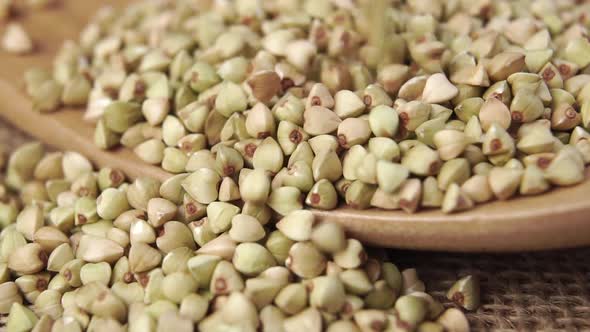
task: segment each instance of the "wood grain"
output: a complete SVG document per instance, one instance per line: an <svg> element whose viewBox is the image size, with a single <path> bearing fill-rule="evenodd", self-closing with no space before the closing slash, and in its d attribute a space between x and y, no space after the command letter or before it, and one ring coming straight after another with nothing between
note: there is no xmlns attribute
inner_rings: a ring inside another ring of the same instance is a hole
<svg viewBox="0 0 590 332"><path fill-rule="evenodd" d="M372 209L364 211L353 210L344 207L334 211L313 211L320 219L336 221L344 225L350 233L366 243L389 247L434 250L475 252L488 251L495 252L551 249L590 245L590 181L574 187L556 190L541 196L514 199L506 202L496 202L480 206L473 210L461 214L445 215L438 211L426 211L411 215L396 211L391 212ZM170 176L159 168L142 163L130 150L122 149L106 152L95 147L92 142L93 126L82 121L82 110L63 110L51 115L44 115L33 112L22 90L22 74L25 68L32 66L50 67L52 58L64 39L75 38L89 16L102 5L109 4L120 6L129 1L66 1L60 6L52 10L21 15L20 19L38 44L38 53L28 56L21 57L0 53L0 115L17 127L46 143L61 149L76 150L86 155L99 166L110 166L120 168L132 178L140 176L152 176L162 180Z"/></svg>

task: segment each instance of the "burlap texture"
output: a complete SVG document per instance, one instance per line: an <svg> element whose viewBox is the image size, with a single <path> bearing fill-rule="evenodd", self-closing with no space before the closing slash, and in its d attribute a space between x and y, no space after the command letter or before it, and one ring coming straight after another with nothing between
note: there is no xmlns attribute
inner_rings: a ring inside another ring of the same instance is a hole
<svg viewBox="0 0 590 332"><path fill-rule="evenodd" d="M522 254L486 255L437 253L390 250L387 253L391 260L402 268L415 267L418 271L420 277L426 284L428 292L449 306L451 305L445 298L446 291L458 278L470 274L476 275L481 279L482 293L482 306L475 312L468 314L473 331L590 331L590 248ZM29 140L25 134L11 127L0 119L0 143L12 149Z"/></svg>

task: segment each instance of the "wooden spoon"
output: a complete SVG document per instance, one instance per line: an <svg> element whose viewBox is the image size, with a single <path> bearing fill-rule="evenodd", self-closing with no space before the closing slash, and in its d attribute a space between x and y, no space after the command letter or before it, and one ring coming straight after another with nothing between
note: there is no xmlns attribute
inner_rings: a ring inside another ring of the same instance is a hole
<svg viewBox="0 0 590 332"><path fill-rule="evenodd" d="M343 224L352 235L367 243L387 247L470 252L483 251L514 251L562 248L590 245L590 181L574 187L554 190L550 193L534 197L518 198L503 202L494 202L480 206L468 212L448 215L432 210L409 215L398 211L385 211L374 209L360 211L344 207L331 211L313 211L319 219L335 221ZM22 88L22 74L25 69L34 66L50 68L53 57L64 39L76 37L90 15L106 3L122 5L124 1L88 1L65 1L60 7L47 11L33 12L19 18L38 45L37 51L29 56L17 56L0 53L0 115L15 126L48 144L60 149L78 151L87 156L99 166L109 166L121 169L131 178L150 176L163 180L171 175L157 167L148 165L136 157L133 152L122 148L111 151L104 151L94 146L92 138L94 130L93 125L82 121L83 110L68 109L46 115L34 112Z"/></svg>

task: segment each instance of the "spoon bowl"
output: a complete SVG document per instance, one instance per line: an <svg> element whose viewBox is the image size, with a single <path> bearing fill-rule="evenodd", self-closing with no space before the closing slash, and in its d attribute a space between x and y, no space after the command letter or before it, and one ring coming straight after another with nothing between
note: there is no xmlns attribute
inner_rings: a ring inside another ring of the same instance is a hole
<svg viewBox="0 0 590 332"><path fill-rule="evenodd" d="M386 247L431 250L473 252L497 252L553 249L590 245L590 180L574 187L557 189L539 196L518 198L484 204L464 213L445 214L437 210L428 210L409 215L400 211L387 211L375 209L355 210L344 206L332 211L313 210L318 219L339 222L354 236L365 243ZM149 176L164 180L172 175L155 166L149 165L139 159L130 149L121 148L105 151L95 146L93 142L94 125L83 121L83 109L65 109L49 114L41 114L34 111L22 88L22 74L28 68L35 66L50 68L53 57L64 40L75 38L91 14L106 3L121 6L128 1L95 1L69 1L47 11L36 11L18 18L36 43L37 49L32 55L20 56L0 53L0 116L16 127L45 143L59 149L77 151L85 155L99 167L109 166L122 169L131 179L142 176ZM588 170L585 176L590 177Z"/></svg>

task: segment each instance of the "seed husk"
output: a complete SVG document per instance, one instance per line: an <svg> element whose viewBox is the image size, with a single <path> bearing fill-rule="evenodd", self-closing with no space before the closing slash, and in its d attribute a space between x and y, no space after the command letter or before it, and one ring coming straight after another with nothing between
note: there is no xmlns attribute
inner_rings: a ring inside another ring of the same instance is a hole
<svg viewBox="0 0 590 332"><path fill-rule="evenodd" d="M487 175L481 174L476 174L464 182L461 186L461 191L467 195L473 202L477 203L481 203L489 201L494 197L494 195L489 184L489 180Z"/></svg>
<svg viewBox="0 0 590 332"><path fill-rule="evenodd" d="M441 165L441 161L437 152L424 145L419 144L407 151L403 157L401 163L404 166L414 174L423 176L434 175L438 173Z"/></svg>
<svg viewBox="0 0 590 332"><path fill-rule="evenodd" d="M337 206L338 202L338 196L333 184L326 179L322 179L317 181L310 190L305 201L307 205L317 209L329 210L333 209Z"/></svg>
<svg viewBox="0 0 590 332"><path fill-rule="evenodd" d="M494 122L490 127L484 136L482 144L482 150L485 155L492 156L500 155L506 153L510 154L514 153L515 148L513 139L509 135L505 130Z"/></svg>
<svg viewBox="0 0 590 332"><path fill-rule="evenodd" d="M28 308L19 303L14 303L11 308L8 316L8 320L6 324L7 331L27 331L33 329L39 318Z"/></svg>
<svg viewBox="0 0 590 332"><path fill-rule="evenodd" d="M325 151L329 150L338 151L340 146L336 137L328 134L319 135L312 138L308 141L310 146L313 151L313 153L317 155Z"/></svg>
<svg viewBox="0 0 590 332"><path fill-rule="evenodd" d="M41 292L35 301L35 310L38 315L48 315L53 319L57 319L61 316L63 312L63 308L61 304L61 293L57 291L53 290L46 290Z"/></svg>
<svg viewBox="0 0 590 332"><path fill-rule="evenodd" d="M23 304L23 299L19 292L18 288L14 282L5 282L0 285L0 294L2 295L0 298L0 313L4 314L8 314L10 312L11 308L14 303Z"/></svg>
<svg viewBox="0 0 590 332"><path fill-rule="evenodd" d="M202 254L198 254L187 261L187 267L189 271L198 282L200 288L207 288L210 284L213 273L217 265L221 260L222 258L218 256L212 255Z"/></svg>
<svg viewBox="0 0 590 332"><path fill-rule="evenodd" d="M582 122L582 117L571 105L567 104L561 104L557 105L551 114L551 128L555 130L570 130L574 128Z"/></svg>
<svg viewBox="0 0 590 332"><path fill-rule="evenodd" d="M263 246L256 243L241 243L236 248L232 261L237 271L238 271L248 276L257 275L268 268L276 265L274 258L270 252Z"/></svg>
<svg viewBox="0 0 590 332"><path fill-rule="evenodd" d="M445 117L438 117L426 121L421 124L417 127L415 131L416 137L419 141L429 146L433 146L434 144L433 139L435 134L440 131L444 129L449 124L445 124Z"/></svg>
<svg viewBox="0 0 590 332"><path fill-rule="evenodd" d="M152 322L155 330L156 321L162 314L169 312L174 312L177 308L175 304L169 301L165 300L158 300L153 303L145 308L145 313L141 314L140 319L143 315L147 315L150 319L150 325Z"/></svg>
<svg viewBox="0 0 590 332"><path fill-rule="evenodd" d="M521 195L533 195L545 192L550 189L550 185L545 178L545 174L540 168L533 164L534 165L529 165L525 168L521 182L519 191Z"/></svg>
<svg viewBox="0 0 590 332"><path fill-rule="evenodd" d="M355 322L359 327L361 331L365 330L369 331L373 330L380 331L385 330L388 324L387 317L385 313L379 310L373 309L364 309L356 311L353 315L353 318Z"/></svg>
<svg viewBox="0 0 590 332"><path fill-rule="evenodd" d="M131 224L131 228L129 230L129 241L132 243L139 243L137 242L146 243L152 243L156 242L156 232L153 227L144 220L139 219L135 219Z"/></svg>
<svg viewBox="0 0 590 332"><path fill-rule="evenodd" d="M295 315L285 319L283 323L283 329L287 332L294 332L299 330L301 326L305 326L309 331L321 331L322 327L322 317L320 311L314 308L309 308Z"/></svg>
<svg viewBox="0 0 590 332"><path fill-rule="evenodd" d="M328 326L326 331L331 332L339 331L346 332L358 332L360 331L358 327L353 323L347 320L338 320L333 322Z"/></svg>
<svg viewBox="0 0 590 332"><path fill-rule="evenodd" d="M411 326L415 326L421 322L425 319L427 313L427 309L426 302L422 299L418 297L409 295L401 296L395 303L395 308L399 317L401 321L411 325Z"/></svg>
<svg viewBox="0 0 590 332"><path fill-rule="evenodd" d="M105 127L116 133L122 134L130 127L136 123L141 119L141 108L139 104L130 102L124 102L114 102L105 108L103 118Z"/></svg>
<svg viewBox="0 0 590 332"><path fill-rule="evenodd" d="M444 305L436 300L430 295L426 293L419 291L415 291L409 294L422 299L426 302L428 308L427 319L431 320L435 319L440 316L440 315L445 309Z"/></svg>
<svg viewBox="0 0 590 332"><path fill-rule="evenodd" d="M113 220L117 217L123 212L130 208L125 192L121 190L112 188L108 188L104 191L103 191L96 201L96 209L97 213L101 218L109 220Z"/></svg>
<svg viewBox="0 0 590 332"><path fill-rule="evenodd" d="M68 262L74 259L74 254L72 249L69 243L63 243L54 249L48 257L47 268L48 271L59 272L64 265Z"/></svg>
<svg viewBox="0 0 590 332"><path fill-rule="evenodd" d="M356 170L356 178L361 181L367 184L377 184L378 179L377 178L377 166L378 160L376 156L368 152L364 157L358 164Z"/></svg>
<svg viewBox="0 0 590 332"><path fill-rule="evenodd" d="M95 223L99 220L99 216L97 211L97 207L96 200L90 197L81 197L76 200L74 207L74 224L78 226L83 225Z"/></svg>
<svg viewBox="0 0 590 332"><path fill-rule="evenodd" d="M303 210L298 210L290 213L280 220L276 225L277 229L282 232L285 236L294 241L300 242L309 240L311 238L312 230L314 223L314 218L313 214L309 211Z"/></svg>
<svg viewBox="0 0 590 332"><path fill-rule="evenodd" d="M164 157L164 153L165 147L164 143L159 139L153 138L141 143L134 148L134 152L139 158L147 163L156 165L161 163Z"/></svg>
<svg viewBox="0 0 590 332"><path fill-rule="evenodd" d="M271 219L272 211L267 205L263 204L258 204L250 202L245 202L242 209L242 213L248 215L255 217L262 225L266 225Z"/></svg>
<svg viewBox="0 0 590 332"><path fill-rule="evenodd" d="M120 186L125 180L125 174L121 170L117 169L110 168L106 167L108 168L103 168L99 171L97 179L98 185L100 190L104 190L108 188L115 188Z"/></svg>
<svg viewBox="0 0 590 332"><path fill-rule="evenodd" d="M489 63L487 67L488 73L490 77L493 81L501 81L507 79L511 74L522 71L525 65L525 58L524 54L516 52L502 52L493 57Z"/></svg>
<svg viewBox="0 0 590 332"><path fill-rule="evenodd" d="M188 157L180 149L168 147L164 149L163 154L162 163L161 165L163 169L171 173L177 174L184 172L186 165L188 161Z"/></svg>
<svg viewBox="0 0 590 332"><path fill-rule="evenodd" d="M34 303L40 293L47 289L50 278L50 274L43 272L39 273L30 275L24 275L16 279L15 282L21 292L26 300L31 303Z"/></svg>
<svg viewBox="0 0 590 332"><path fill-rule="evenodd" d="M15 251L23 246L27 245L27 240L18 232L14 230L10 231L1 233L3 235L2 240L0 243L0 247L1 261L8 263L9 258L13 253Z"/></svg>
<svg viewBox="0 0 590 332"><path fill-rule="evenodd" d="M381 137L374 137L369 140L369 152L378 157L376 159L396 162L399 161L400 155L400 151L399 147L395 141L389 138Z"/></svg>
<svg viewBox="0 0 590 332"><path fill-rule="evenodd" d="M247 279L244 293L253 303L257 308L259 310L264 307L272 303L276 295L281 289L282 285L278 284L273 280L268 278L258 277L257 278Z"/></svg>
<svg viewBox="0 0 590 332"><path fill-rule="evenodd" d="M8 256L8 260L7 262L8 268L15 272L23 274L33 274L38 272L45 268L48 259L47 255L39 244L33 243L25 244L14 249Z"/></svg>
<svg viewBox="0 0 590 332"><path fill-rule="evenodd" d="M247 116L245 123L245 127L248 134L252 137L256 138L263 139L270 136L275 136L276 130L276 126L274 118L272 113L268 107L262 103L258 103L250 110Z"/></svg>
<svg viewBox="0 0 590 332"><path fill-rule="evenodd" d="M281 179L281 185L287 186L291 186L295 187L299 189L303 192L309 192L312 187L314 183L312 168L304 161L301 160L296 162L292 165L285 169L283 177L279 179ZM275 179L279 178L275 175Z"/></svg>
<svg viewBox="0 0 590 332"><path fill-rule="evenodd" d="M262 331L264 332L279 331L282 327L285 316L277 307L272 305L268 305L263 308L260 312L260 319L262 327Z"/></svg>
<svg viewBox="0 0 590 332"><path fill-rule="evenodd" d="M184 179L189 175L187 174L178 174L171 177L164 181L160 187L159 192L160 196L165 199L170 201L178 205L183 203L183 199L184 193L181 184Z"/></svg>
<svg viewBox="0 0 590 332"><path fill-rule="evenodd" d="M452 183L456 183L460 186L469 178L471 174L470 165L466 159L462 158L458 158L447 161L443 164L437 178L438 182L439 189L446 190Z"/></svg>
<svg viewBox="0 0 590 332"><path fill-rule="evenodd" d="M512 196L517 191L521 181L524 171L517 169L511 169L503 167L495 167L490 171L489 176L489 183L493 193L497 198L501 200L505 200Z"/></svg>
<svg viewBox="0 0 590 332"><path fill-rule="evenodd" d="M270 233L266 239L265 246L279 264L284 264L289 254L289 251L291 247L295 242L286 237L282 232L277 230Z"/></svg>
<svg viewBox="0 0 590 332"><path fill-rule="evenodd" d="M276 118L280 121L287 121L299 126L303 125L303 121L304 103L298 98L292 94L287 93L276 103L272 110Z"/></svg>
<svg viewBox="0 0 590 332"><path fill-rule="evenodd" d="M34 239L35 243L38 243L45 252L52 252L58 247L63 244L69 243L69 240L67 236L57 228L49 226L45 226L40 228L36 231L34 235Z"/></svg>
<svg viewBox="0 0 590 332"><path fill-rule="evenodd" d="M516 93L510 105L510 110L513 121L518 123L523 121L524 123L534 121L540 117L544 109L541 99L535 95L529 93L525 91L519 92L521 93Z"/></svg>
<svg viewBox="0 0 590 332"><path fill-rule="evenodd" d="M329 134L337 130L338 127L342 121L338 115L329 109L323 106L311 106L305 110L304 114L304 118L303 129L308 133L315 136L325 134Z"/></svg>
<svg viewBox="0 0 590 332"><path fill-rule="evenodd" d="M255 242L261 240L265 235L265 231L259 221L254 217L247 215L242 214L238 214L233 217L231 221L231 227L228 234L234 241L239 242Z"/></svg>
<svg viewBox="0 0 590 332"><path fill-rule="evenodd" d="M407 179L401 186L398 193L395 194L399 196L399 207L407 213L413 213L418 209L422 194L422 188L420 180L416 179Z"/></svg>
<svg viewBox="0 0 590 332"><path fill-rule="evenodd" d="M234 205L228 203L220 202L213 202L207 206L207 216L211 230L217 234L227 231L231 226L231 222L233 217L240 213L240 208Z"/></svg>
<svg viewBox="0 0 590 332"><path fill-rule="evenodd" d="M64 180L50 180L45 183L45 187L49 200L53 202L58 203L57 200L60 194L68 191L71 185L70 181Z"/></svg>
<svg viewBox="0 0 590 332"><path fill-rule="evenodd" d="M387 284L385 280L380 280L375 283L374 288L366 295L364 300L366 308L374 309L378 309L385 310L392 307L395 302L397 295Z"/></svg>
<svg viewBox="0 0 590 332"><path fill-rule="evenodd" d="M215 169L215 157L211 151L207 150L200 150L192 154L186 166L186 172L193 172L198 170L202 168Z"/></svg>
<svg viewBox="0 0 590 332"><path fill-rule="evenodd" d="M108 285L111 279L112 270L109 264L105 262L99 263L90 263L86 264L81 268L80 273L80 279L83 284L87 284L93 282L99 282L105 285Z"/></svg>
<svg viewBox="0 0 590 332"><path fill-rule="evenodd" d="M551 183L557 185L570 185L578 183L582 181L584 177L584 165L583 160L579 152L574 148L568 148L564 147L559 152L554 159L550 161L549 165L545 170L545 178Z"/></svg>
<svg viewBox="0 0 590 332"><path fill-rule="evenodd" d="M437 147L440 158L445 161L453 159L457 157L462 154L467 146L472 143L471 139L464 133L459 131L448 129L444 129L439 131L434 134L433 141L434 145Z"/></svg>
<svg viewBox="0 0 590 332"><path fill-rule="evenodd" d="M359 180L357 180L350 183L343 182L339 183L344 187L339 188L344 190L343 194L345 197L346 204L356 209L364 209L368 208L377 188L373 185L367 184Z"/></svg>
<svg viewBox="0 0 590 332"><path fill-rule="evenodd" d="M245 294L237 292L230 294L225 305L220 310L223 316L224 321L229 324L246 324L252 326L256 326L259 324L258 311L255 306Z"/></svg>
<svg viewBox="0 0 590 332"><path fill-rule="evenodd" d="M439 207L442 205L444 194L439 188L436 178L429 176L423 181L422 186L422 197L421 206L428 207Z"/></svg>
<svg viewBox="0 0 590 332"><path fill-rule="evenodd" d="M165 297L169 300L175 303L179 304L183 298L196 291L198 287L198 281L193 278L190 274L182 272L175 272L165 276L162 282L162 292Z"/></svg>
<svg viewBox="0 0 590 332"><path fill-rule="evenodd" d="M162 261L162 268L163 272L167 275L176 272L188 272L187 261L194 256L194 255L191 249L187 247L180 247L173 250L166 254Z"/></svg>
<svg viewBox="0 0 590 332"><path fill-rule="evenodd" d="M293 165L297 161L301 160L305 162L311 166L314 158L314 154L313 150L308 142L301 142L293 152L290 157L287 164L288 167Z"/></svg>
<svg viewBox="0 0 590 332"><path fill-rule="evenodd" d="M196 248L192 233L186 224L176 221L169 221L162 226L159 230L158 236L156 240L156 244L159 250L165 253L167 253L177 248L185 246L194 249Z"/></svg>
<svg viewBox="0 0 590 332"><path fill-rule="evenodd" d="M238 85L232 82L226 81L222 85L216 98L215 99L215 108L222 116L229 117L232 113L245 110L247 107L247 98L242 88Z"/></svg>
<svg viewBox="0 0 590 332"><path fill-rule="evenodd" d="M268 171L275 175L283 166L283 161L284 159L281 148L277 142L271 137L266 137L262 142L256 149L253 155L252 163L255 169L260 169Z"/></svg>
<svg viewBox="0 0 590 332"><path fill-rule="evenodd" d="M453 308L448 308L436 321L446 329L444 330L450 330L460 332L465 332L470 331L469 323L467 319L463 313L459 309Z"/></svg>
<svg viewBox="0 0 590 332"><path fill-rule="evenodd" d="M232 240L230 236L226 234L221 235L212 239L202 246L197 250L197 254L206 254L215 255L227 260L231 260L234 254L236 246L236 243Z"/></svg>
<svg viewBox="0 0 590 332"><path fill-rule="evenodd" d="M240 195L244 201L249 202L258 203L262 203L267 201L270 191L271 183L266 171L262 169L256 169L246 174L243 182L239 184L240 191Z"/></svg>
<svg viewBox="0 0 590 332"><path fill-rule="evenodd" d="M520 138L516 146L521 151L528 154L531 154L547 152L553 152L555 144L555 139L549 130L545 130L540 128L536 130L532 130Z"/></svg>
<svg viewBox="0 0 590 332"><path fill-rule="evenodd" d="M277 140L282 149L284 154L287 156L291 155L296 149L299 144L309 139L309 136L302 128L295 124L291 122L287 121L281 121L278 126L277 133Z"/></svg>
<svg viewBox="0 0 590 332"><path fill-rule="evenodd" d="M7 26L2 39L2 47L5 51L16 54L26 54L32 52L34 48L33 42L30 37L21 25L16 23L12 23Z"/></svg>
<svg viewBox="0 0 590 332"><path fill-rule="evenodd" d="M44 152L43 146L37 142L33 142L21 146L12 153L8 161L6 179L6 185L15 189L19 187L29 180L33 178L35 168L38 162L42 159Z"/></svg>
<svg viewBox="0 0 590 332"><path fill-rule="evenodd" d="M426 81L422 94L422 100L427 103L441 103L452 99L458 94L458 90L453 84L449 82L445 75L440 73L438 73L430 76Z"/></svg>
<svg viewBox="0 0 590 332"><path fill-rule="evenodd" d="M114 241L104 238L92 235L82 235L76 251L76 257L82 259L87 262L95 263L104 262L113 263L123 255L124 251L122 247Z"/></svg>
<svg viewBox="0 0 590 332"><path fill-rule="evenodd" d="M63 153L59 152L51 153L44 156L35 167L34 174L35 179L42 181L52 179L59 179L64 177L62 166Z"/></svg>
<svg viewBox="0 0 590 332"><path fill-rule="evenodd" d="M343 119L352 118L356 118L364 112L366 106L364 102L358 95L353 92L349 90L339 90L334 96L334 112L339 118ZM313 95L310 100L308 96L308 101L311 105L309 106L317 106L321 105L325 107L329 107L331 106L326 106L320 101L318 104L316 100Z"/></svg>
<svg viewBox="0 0 590 332"><path fill-rule="evenodd" d="M177 212L177 208L175 204L165 199L156 197L149 200L147 206L147 210L148 220L153 227L159 227L171 220L175 217Z"/></svg>
<svg viewBox="0 0 590 332"><path fill-rule="evenodd" d="M179 310L179 314L183 317L192 321L196 323L202 320L206 315L209 304L206 298L197 294L189 294L183 298L180 304Z"/></svg>
<svg viewBox="0 0 590 332"><path fill-rule="evenodd" d="M345 302L345 292L343 284L337 277L331 276L321 276L323 277L318 277L312 280L313 287L309 296L310 305L328 313L336 313L340 311Z"/></svg>
<svg viewBox="0 0 590 332"><path fill-rule="evenodd" d="M284 186L276 189L271 192L268 198L267 205L274 211L280 215L285 216L294 211L302 209L302 201L301 192L298 188L294 187Z"/></svg>
<svg viewBox="0 0 590 332"><path fill-rule="evenodd" d="M24 237L30 241L32 241L35 233L43 226L44 221L43 212L40 206L36 205L31 205L24 208L18 215L16 219L16 230L20 232Z"/></svg>
<svg viewBox="0 0 590 332"><path fill-rule="evenodd" d="M80 276L80 271L84 264L84 261L80 259L73 259L64 264L60 270L58 274L62 275L67 284L72 287L80 287L82 284Z"/></svg>
<svg viewBox="0 0 590 332"><path fill-rule="evenodd" d="M218 295L229 294L234 291L240 291L245 287L243 279L230 262L220 261L215 268L212 275L210 285L210 289L211 293Z"/></svg>
<svg viewBox="0 0 590 332"><path fill-rule="evenodd" d="M461 187L456 183L452 183L447 189L442 204L442 208L443 212L448 213L456 212L471 209L474 205L472 200L466 193L462 191Z"/></svg>
<svg viewBox="0 0 590 332"><path fill-rule="evenodd" d="M322 179L326 179L332 181L338 180L342 174L342 164L335 150L327 149L328 150L323 150L317 153L312 162L311 166L314 180L318 181Z"/></svg>
<svg viewBox="0 0 590 332"><path fill-rule="evenodd" d="M345 288L347 292L356 295L360 296L368 294L373 288L373 286L367 275L365 271L361 269L349 269L341 272L338 276Z"/></svg>
<svg viewBox="0 0 590 332"><path fill-rule="evenodd" d="M50 332L54 324L54 320L50 317L47 315L42 315L37 322L34 327L31 331L34 332Z"/></svg>
<svg viewBox="0 0 590 332"><path fill-rule="evenodd" d="M460 306L468 310L475 310L479 306L480 298L479 281L476 276L469 275L464 277L459 280L451 287L447 293L447 298L455 303Z"/></svg>
<svg viewBox="0 0 590 332"><path fill-rule="evenodd" d="M334 262L340 267L349 269L356 268L365 263L367 259L367 254L364 249L362 244L358 240L349 238L346 246L343 250L338 252L333 255Z"/></svg>
<svg viewBox="0 0 590 332"><path fill-rule="evenodd" d="M213 170L204 168L200 168L194 172L182 181L182 186L187 193L198 202L204 204L208 204L216 200L218 196L218 185L221 181L221 177Z"/></svg>
<svg viewBox="0 0 590 332"><path fill-rule="evenodd" d="M324 270L326 266L326 258L311 242L299 242L290 247L289 254L284 264L295 274L303 278L313 278L320 275Z"/></svg>
<svg viewBox="0 0 590 332"><path fill-rule="evenodd" d="M367 120L360 118L347 118L341 122L338 126L337 134L339 145L344 148L347 149L354 145L366 143L370 137L371 133L371 129Z"/></svg>
<svg viewBox="0 0 590 332"><path fill-rule="evenodd" d="M399 125L399 117L397 112L393 108L386 105L380 105L375 107L370 111L369 116L369 124L372 132L375 136L380 137L395 137L398 131Z"/></svg>

